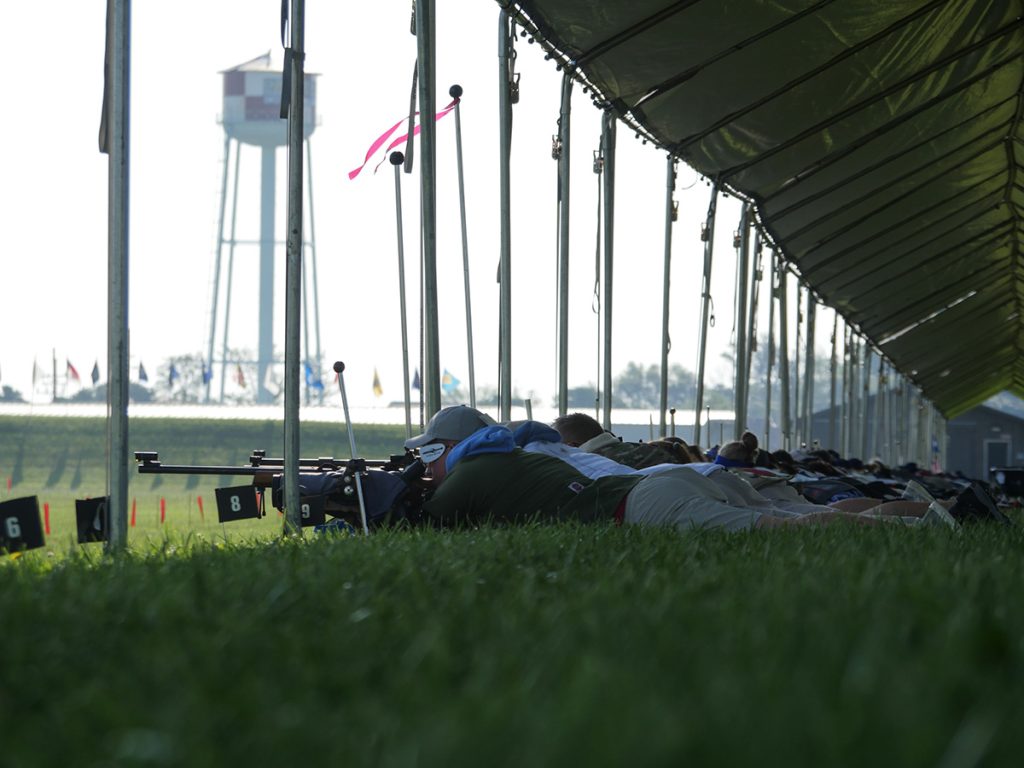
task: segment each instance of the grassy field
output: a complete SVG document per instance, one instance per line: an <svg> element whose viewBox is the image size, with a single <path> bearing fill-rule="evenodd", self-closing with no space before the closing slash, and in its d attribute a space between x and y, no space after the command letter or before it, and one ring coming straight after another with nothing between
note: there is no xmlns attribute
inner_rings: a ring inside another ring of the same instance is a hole
<svg viewBox="0 0 1024 768"><path fill-rule="evenodd" d="M0 566L0 763L6 766L297 765L731 765L928 766L1016 765L1024 748L1024 611L1020 611L1024 540L1020 529L827 529L728 535L565 525L458 532L401 531L361 538L219 544L175 540L113 560L86 549L61 560L34 552Z"/></svg>
<svg viewBox="0 0 1024 768"><path fill-rule="evenodd" d="M106 425L104 419L0 416L0 500L37 495L41 513L48 504L51 527L47 542L52 550L63 554L75 547L74 500L105 494L106 458ZM282 524L274 509L264 519L221 526L217 521L214 489L219 486L248 484L248 478L136 474L132 460L129 495L135 502L136 526L129 531L129 541L144 544L161 540L167 535L194 532L208 538L271 538L280 534ZM164 463L233 465L246 463L253 449L265 449L268 456L283 456L283 427L280 422L222 421L188 419L135 419L130 422L130 451L156 450ZM303 456L349 456L348 437L342 424L307 423L301 430ZM355 427L356 447L365 458L383 458L400 451L405 427L359 425ZM165 516L161 522L161 499Z"/></svg>
<svg viewBox="0 0 1024 768"><path fill-rule="evenodd" d="M186 478L132 477L139 515L127 555L106 558L98 545L72 545L72 499L101 493L104 470L102 421L0 419L0 478L12 477L11 496L35 494L52 505L49 547L0 561L0 766L451 765L705 765L952 766L1017 765L1024 750L1024 638L1024 529L861 527L723 534L566 525L450 532L399 530L363 537L321 537L282 541L276 513L246 526L215 524L213 485ZM166 462L241 463L253 447L279 454L276 424L138 421L132 424L132 450L157 449ZM346 442L336 426L312 425L303 432L303 455L340 455ZM401 431L372 427L356 436L364 455L382 457L401 443ZM208 495L206 522L200 521L195 498ZM158 500L167 499L167 522L159 524Z"/></svg>

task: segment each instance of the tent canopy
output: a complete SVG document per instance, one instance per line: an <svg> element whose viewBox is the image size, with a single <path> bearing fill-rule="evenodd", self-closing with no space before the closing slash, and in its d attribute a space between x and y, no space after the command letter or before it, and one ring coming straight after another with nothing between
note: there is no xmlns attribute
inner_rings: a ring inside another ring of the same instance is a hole
<svg viewBox="0 0 1024 768"><path fill-rule="evenodd" d="M1021 95L1024 72L1024 0L628 0L524 0L505 4L523 26L595 90L598 100L643 135L721 185L754 202L761 227L815 294L867 337L950 418L1004 389L1024 397L1024 359L1020 353L1022 272L1019 262L1024 176L1017 171L1024 156Z"/></svg>

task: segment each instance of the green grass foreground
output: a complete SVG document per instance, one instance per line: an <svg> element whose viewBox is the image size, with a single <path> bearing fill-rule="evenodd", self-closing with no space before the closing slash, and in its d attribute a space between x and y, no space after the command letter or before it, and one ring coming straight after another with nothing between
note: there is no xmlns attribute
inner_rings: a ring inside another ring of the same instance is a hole
<svg viewBox="0 0 1024 768"><path fill-rule="evenodd" d="M838 528L731 535L564 525L457 532L400 531L362 537L219 544L193 538L106 560L94 547L61 558L38 551L0 564L0 763L5 766L452 765L846 765L941 766L1016 765L1024 749L1024 613L1021 609L1024 539L1021 529Z"/></svg>

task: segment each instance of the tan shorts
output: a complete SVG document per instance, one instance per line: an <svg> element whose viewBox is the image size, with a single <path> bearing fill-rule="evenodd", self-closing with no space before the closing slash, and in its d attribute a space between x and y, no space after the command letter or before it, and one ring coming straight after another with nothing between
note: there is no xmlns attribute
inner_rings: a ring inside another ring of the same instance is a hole
<svg viewBox="0 0 1024 768"><path fill-rule="evenodd" d="M624 522L630 524L653 526L673 526L680 529L701 528L719 528L731 531L751 529L762 515L760 511L747 507L730 505L724 501L724 494L713 486L709 489L705 484L708 479L691 470L682 467L678 470L673 470L646 477L631 490L626 499Z"/></svg>

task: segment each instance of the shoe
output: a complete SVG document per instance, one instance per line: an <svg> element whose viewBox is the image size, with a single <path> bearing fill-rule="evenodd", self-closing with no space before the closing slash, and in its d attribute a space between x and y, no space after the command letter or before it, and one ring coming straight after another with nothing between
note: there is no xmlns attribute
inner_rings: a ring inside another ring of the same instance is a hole
<svg viewBox="0 0 1024 768"><path fill-rule="evenodd" d="M994 502L978 483L973 483L957 496L954 505L949 509L949 513L959 524L971 524L979 522L993 522L1005 525L1011 525L1010 519L998 509Z"/></svg>

